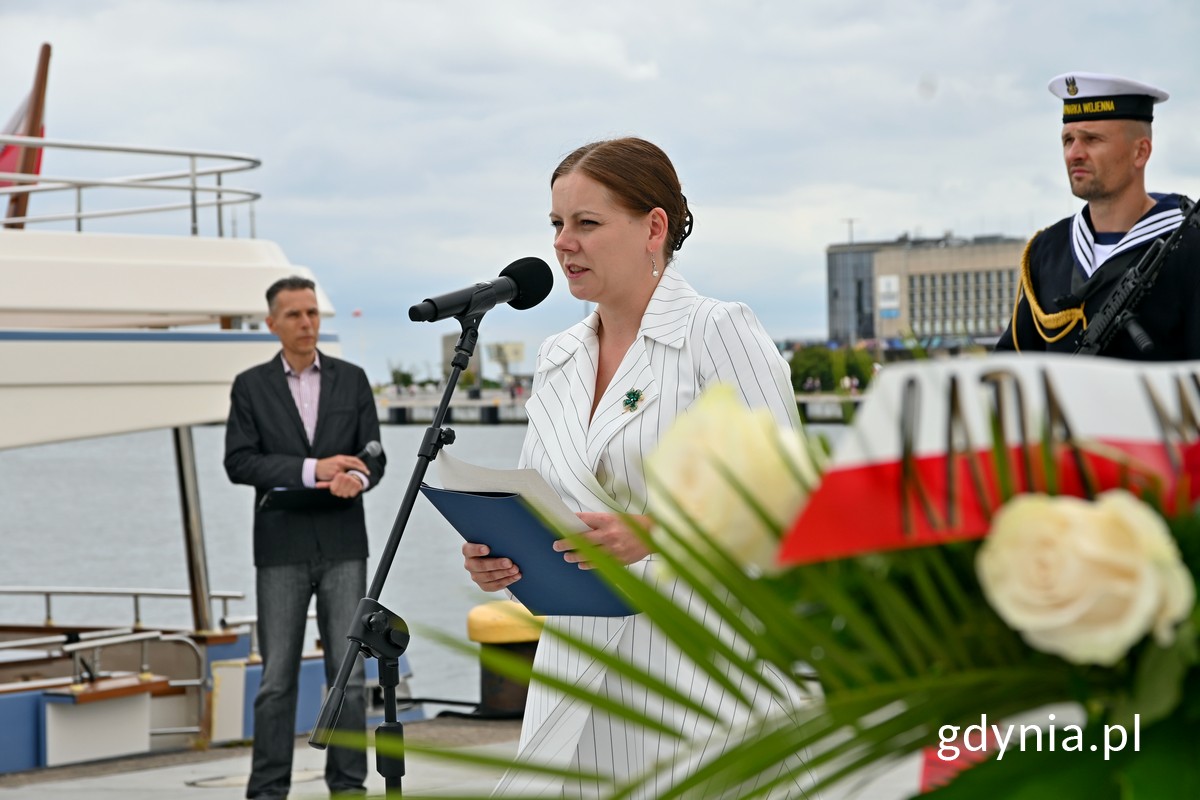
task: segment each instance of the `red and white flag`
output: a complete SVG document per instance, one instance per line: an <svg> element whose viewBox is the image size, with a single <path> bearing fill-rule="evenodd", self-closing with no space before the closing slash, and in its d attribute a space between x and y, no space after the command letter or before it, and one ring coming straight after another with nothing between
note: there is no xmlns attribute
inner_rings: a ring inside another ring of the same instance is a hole
<svg viewBox="0 0 1200 800"><path fill-rule="evenodd" d="M1120 487L1161 497L1169 513L1180 500L1194 501L1200 493L1200 362L1146 363L1048 354L1011 355L914 362L886 366L876 377L853 422L840 439L828 470L786 535L779 555L783 564L808 563L866 553L982 537L1001 498L1002 474L1015 492L1047 491L1080 496Z"/></svg>
<svg viewBox="0 0 1200 800"><path fill-rule="evenodd" d="M0 173L12 173L21 172L20 160L23 147L11 144L0 145ZM6 135L24 135L28 128L28 117L30 105L30 98L26 97L2 131ZM37 149L32 174L39 174L43 150ZM45 125L40 125L37 136L44 136ZM13 185L11 181L0 180L0 186L6 186Z"/></svg>

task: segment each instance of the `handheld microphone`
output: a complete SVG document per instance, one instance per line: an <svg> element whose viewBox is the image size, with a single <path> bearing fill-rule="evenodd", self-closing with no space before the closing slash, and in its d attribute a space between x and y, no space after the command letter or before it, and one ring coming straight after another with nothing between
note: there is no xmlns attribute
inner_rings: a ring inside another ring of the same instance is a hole
<svg viewBox="0 0 1200 800"><path fill-rule="evenodd" d="M507 303L520 311L535 306L547 297L553 285L553 274L544 260L534 257L525 257L511 263L503 270L498 278L431 298L410 307L409 312L410 320L431 322L453 317L470 316L483 313L501 303Z"/></svg>
<svg viewBox="0 0 1200 800"><path fill-rule="evenodd" d="M378 457L382 452L382 447L379 441L375 440L370 440L365 446L356 456L359 460L364 460L369 457Z"/></svg>

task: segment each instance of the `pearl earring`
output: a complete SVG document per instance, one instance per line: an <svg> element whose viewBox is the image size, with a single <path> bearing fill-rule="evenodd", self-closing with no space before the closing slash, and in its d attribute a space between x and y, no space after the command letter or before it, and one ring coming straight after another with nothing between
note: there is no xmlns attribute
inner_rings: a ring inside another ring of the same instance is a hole
<svg viewBox="0 0 1200 800"><path fill-rule="evenodd" d="M653 255L651 255L652 267L652 277L658 277L660 273L659 272L655 259Z"/></svg>

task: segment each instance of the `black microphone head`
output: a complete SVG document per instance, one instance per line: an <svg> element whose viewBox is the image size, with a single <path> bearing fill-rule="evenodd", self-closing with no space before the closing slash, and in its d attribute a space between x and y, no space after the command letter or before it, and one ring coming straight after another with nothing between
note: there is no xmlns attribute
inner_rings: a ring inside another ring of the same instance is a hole
<svg viewBox="0 0 1200 800"><path fill-rule="evenodd" d="M549 294L553 286L553 273L545 261L536 257L526 257L514 261L502 270L500 276L512 279L517 286L519 294L507 304L518 310L528 309L542 302Z"/></svg>

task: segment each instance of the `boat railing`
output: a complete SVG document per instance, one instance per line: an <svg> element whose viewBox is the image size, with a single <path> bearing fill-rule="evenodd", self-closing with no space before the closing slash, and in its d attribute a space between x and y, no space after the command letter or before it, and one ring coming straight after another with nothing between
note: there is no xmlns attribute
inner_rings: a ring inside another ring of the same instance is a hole
<svg viewBox="0 0 1200 800"><path fill-rule="evenodd" d="M24 586L15 587L0 587L0 595L31 596L41 596L44 602L45 616L43 623L44 627L51 627L55 625L53 617L53 601L56 597L79 596L106 597L128 597L132 602L134 630L144 628L141 615L142 598L169 599L187 599L191 597L191 591L179 589L126 588ZM211 600L219 600L221 604L221 617L228 615L230 600L245 600L245 593L238 591L214 591L209 594Z"/></svg>
<svg viewBox="0 0 1200 800"><path fill-rule="evenodd" d="M0 650L22 650L49 647L60 644L69 644L96 639L101 639L133 633L133 627L124 627L82 632L75 634L61 634L0 641Z"/></svg>
<svg viewBox="0 0 1200 800"><path fill-rule="evenodd" d="M150 729L150 735L155 736L203 733L200 723L204 717L204 691L207 687L207 682L204 655L191 638L180 634L166 634L158 630L125 633L63 645L60 650L73 658L73 685L83 688L88 680L93 680L101 677L101 654L105 648L140 642L139 676L145 681L152 678L149 651L149 644L156 641L184 646L194 655L197 665L197 678L168 678L167 684L171 687L187 688L196 687L197 725ZM92 658L91 663L85 662L83 654L90 651Z"/></svg>
<svg viewBox="0 0 1200 800"><path fill-rule="evenodd" d="M225 236L224 216L226 207L248 204L250 238L255 236L254 202L262 195L251 190L224 185L224 176L257 168L262 164L259 159L245 154L126 145L113 145L0 134L0 145L11 145L32 149L61 149L162 158L185 159L185 167L169 171L99 178L34 175L23 173L0 172L0 196L65 193L74 195L74 211L13 217L4 220L4 225L16 227L29 223L46 223L74 220L76 231L83 231L83 220L182 210L191 210L191 236L199 235L199 209L216 207L216 236ZM178 202L164 201L144 205L88 210L84 209L84 189L130 189L151 193L173 193L187 196ZM201 179L210 179L211 185L202 184ZM232 234L236 237L236 217Z"/></svg>
<svg viewBox="0 0 1200 800"><path fill-rule="evenodd" d="M143 680L153 679L149 647L153 643L158 642L181 645L189 651L196 660L196 678L167 678L167 685L174 688L195 688L197 725L150 729L151 736L202 734L201 722L204 718L204 692L209 687L204 654L195 642L186 635L150 630L137 631L127 627L1 641L0 650L29 650L62 645L54 651L46 651L46 655L52 657L70 657L72 661L71 687L82 690L89 682L104 677L101 663L103 651L107 648L136 643L140 644L139 665L139 677ZM21 682L33 688L54 688L60 686L60 678L46 681ZM84 657L90 653L90 661Z"/></svg>
<svg viewBox="0 0 1200 800"><path fill-rule="evenodd" d="M100 678L102 671L100 661L102 651L107 648L130 643L141 643L141 652L139 674L150 675L148 644L152 640L159 640L163 632L156 630L147 630L89 640L64 645L60 648L63 654L71 656L73 661L73 684L82 686L88 681ZM86 662L83 654L90 651L92 655L92 662Z"/></svg>

